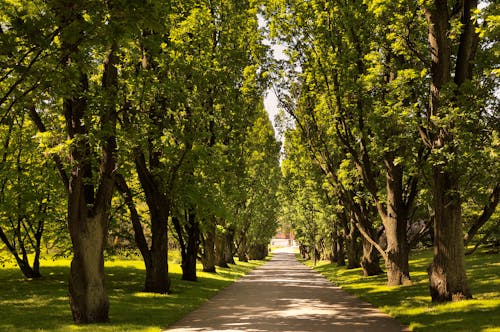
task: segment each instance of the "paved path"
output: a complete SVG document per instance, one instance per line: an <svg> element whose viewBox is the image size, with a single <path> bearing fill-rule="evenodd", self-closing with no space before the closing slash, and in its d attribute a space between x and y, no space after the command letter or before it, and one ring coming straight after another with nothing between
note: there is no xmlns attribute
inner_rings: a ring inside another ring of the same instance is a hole
<svg viewBox="0 0 500 332"><path fill-rule="evenodd" d="M278 332L293 331L324 331L341 332L346 331L393 332L406 331L397 321L387 316L368 304L334 286L318 273L298 262L292 253L275 253L270 261L221 291L210 300L169 328L169 332L229 331Z"/></svg>

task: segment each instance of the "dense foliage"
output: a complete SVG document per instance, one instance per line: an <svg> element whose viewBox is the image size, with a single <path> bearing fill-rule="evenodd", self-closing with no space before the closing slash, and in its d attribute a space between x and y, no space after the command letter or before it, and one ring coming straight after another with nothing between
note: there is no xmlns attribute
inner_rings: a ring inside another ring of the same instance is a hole
<svg viewBox="0 0 500 332"><path fill-rule="evenodd" d="M183 279L196 281L196 261L200 258L206 271L215 271L215 265L226 266L237 253L242 259L266 257L268 243L276 228L277 199L275 194L279 181L279 147L262 102L267 85L268 49L263 43L264 35L258 25L259 1L152 1L145 3L122 1L5 1L0 4L0 130L2 147L0 173L0 237L3 243L2 258L8 251L28 278L40 277L39 258L42 253L72 255L69 291L73 319L78 323L107 321L109 302L104 282L105 253L138 248L143 258L146 270L144 291L170 293L170 279L168 275L168 250L177 247L182 253Z"/></svg>
<svg viewBox="0 0 500 332"><path fill-rule="evenodd" d="M312 1L278 0L270 2L267 13L273 39L285 47L288 58L277 65L276 87L283 110L281 122L285 124L285 158L282 164L286 184L282 191L283 211L293 224L304 256L329 258L334 262L354 267L361 264L365 275L379 274L378 257L384 259L388 285L410 284L409 248L433 243L435 255L428 272L432 299L439 302L471 297L464 262L464 243L498 242L499 215L497 210L500 181L498 151L499 121L498 28L499 6L493 1L373 1Z"/></svg>

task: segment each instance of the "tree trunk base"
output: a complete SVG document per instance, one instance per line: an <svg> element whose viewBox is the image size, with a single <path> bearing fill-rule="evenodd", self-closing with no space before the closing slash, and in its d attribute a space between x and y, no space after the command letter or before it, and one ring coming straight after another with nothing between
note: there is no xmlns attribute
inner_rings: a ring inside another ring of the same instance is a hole
<svg viewBox="0 0 500 332"><path fill-rule="evenodd" d="M445 271L441 268L433 263L434 264L430 264L427 270L429 278L430 286L430 291L432 302L439 303L449 302L453 302L465 300L472 299L472 296L467 286L464 286L459 289L451 290L447 278Z"/></svg>

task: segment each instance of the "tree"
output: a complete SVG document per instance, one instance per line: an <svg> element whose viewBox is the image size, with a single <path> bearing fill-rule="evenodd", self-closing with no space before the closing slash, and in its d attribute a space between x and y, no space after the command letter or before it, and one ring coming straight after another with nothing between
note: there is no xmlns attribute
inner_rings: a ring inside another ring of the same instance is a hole
<svg viewBox="0 0 500 332"><path fill-rule="evenodd" d="M2 151L0 171L0 238L14 258L25 277L30 278L41 278L40 267L40 259L45 238L45 243L64 227L63 212L59 207L61 202L64 198L56 175L53 171L53 164L50 159L46 161L38 150L38 143L36 139L36 129L29 119L27 114L21 113L8 119L6 125L1 125L0 129L2 140Z"/></svg>

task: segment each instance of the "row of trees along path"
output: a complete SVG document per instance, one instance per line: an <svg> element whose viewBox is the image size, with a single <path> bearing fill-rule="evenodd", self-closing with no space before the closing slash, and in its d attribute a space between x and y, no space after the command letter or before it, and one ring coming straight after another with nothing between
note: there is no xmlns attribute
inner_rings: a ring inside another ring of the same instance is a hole
<svg viewBox="0 0 500 332"><path fill-rule="evenodd" d="M40 278L40 258L44 252L71 254L72 258L69 282L69 296L73 318L77 325L109 321L109 301L105 280L105 253L135 245L142 255L146 271L143 292L169 293L171 289L168 261L170 243L176 243L181 250L183 279L196 282L196 263L199 256L204 271L215 272L216 267L232 263L235 255L242 261L266 257L268 243L276 228L277 199L275 193L280 176L278 144L262 101L267 85L268 47L264 45L257 14L262 2L220 1L127 1L0 1L0 239L27 278Z"/></svg>
<svg viewBox="0 0 500 332"><path fill-rule="evenodd" d="M285 252L277 252L270 261L220 292L212 299L170 327L167 331L173 332L188 331L338 331L348 331L393 332L406 330L399 322L385 315L370 305L346 293L332 284L318 273L296 261L293 253Z"/></svg>
<svg viewBox="0 0 500 332"><path fill-rule="evenodd" d="M410 285L409 251L414 241L407 238L407 228L424 220L434 246L434 258L429 273L430 294L434 303L472 298L467 279L463 246L484 228L485 239L499 229L494 214L499 201L498 126L498 6L492 1L460 1L362 0L344 2L276 0L133 1L32 0L0 2L0 238L26 277L38 279L41 251L60 244L72 254L69 295L73 320L79 324L109 321L109 300L105 285L104 254L117 233L126 233L141 253L146 268L144 292L169 293L171 288L168 266L169 241L175 241L181 248L183 279L196 281L196 258L200 258L205 272L232 262L236 253L241 261L265 257L279 218L292 224L302 245L316 248L316 243L323 242L339 265L362 266L365 275L381 274L380 257L385 261L388 285ZM280 166L280 147L261 101L273 78L281 104L292 124L284 127L285 155ZM287 44L288 60L272 61L266 39ZM385 232L386 246L380 245L380 234ZM464 239L463 224L469 226Z"/></svg>

